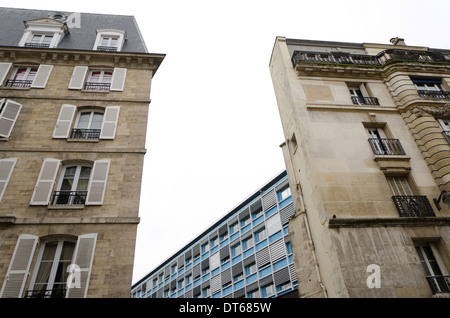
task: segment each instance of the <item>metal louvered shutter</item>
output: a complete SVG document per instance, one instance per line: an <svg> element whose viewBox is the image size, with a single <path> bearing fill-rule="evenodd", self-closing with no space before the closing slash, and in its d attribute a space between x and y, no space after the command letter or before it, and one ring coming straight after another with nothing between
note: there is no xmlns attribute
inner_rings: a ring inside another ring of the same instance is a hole
<svg viewBox="0 0 450 318"><path fill-rule="evenodd" d="M280 259L286 256L284 240L280 239L269 246L270 248L270 253L272 261L275 261Z"/></svg>
<svg viewBox="0 0 450 318"><path fill-rule="evenodd" d="M258 268L260 268L270 263L269 250L268 246L267 248L266 246L265 248L261 250L256 253L256 260Z"/></svg>
<svg viewBox="0 0 450 318"><path fill-rule="evenodd" d="M290 204L282 208L279 213L280 215L282 225L285 225L294 214L295 212L295 208L293 202L290 203Z"/></svg>
<svg viewBox="0 0 450 318"><path fill-rule="evenodd" d="M289 266L289 270L292 282L293 281L297 281L296 271L295 268L294 264L290 264Z"/></svg>
<svg viewBox="0 0 450 318"><path fill-rule="evenodd" d="M217 275L213 277L212 276L210 285L211 289L211 293L213 294L220 290L221 288L221 275Z"/></svg>
<svg viewBox="0 0 450 318"><path fill-rule="evenodd" d="M225 283L231 282L231 269L226 269L228 270L223 271L221 274L222 285L227 284Z"/></svg>
<svg viewBox="0 0 450 318"><path fill-rule="evenodd" d="M262 196L262 201L265 212L266 211L276 205L276 196L274 191L270 191L270 192Z"/></svg>
<svg viewBox="0 0 450 318"><path fill-rule="evenodd" d="M270 236L276 233L281 230L281 222L279 214L275 214L266 220L268 236Z"/></svg>
<svg viewBox="0 0 450 318"><path fill-rule="evenodd" d="M286 282L290 281L289 272L288 268L286 267L274 273L274 277L275 285L279 285Z"/></svg>

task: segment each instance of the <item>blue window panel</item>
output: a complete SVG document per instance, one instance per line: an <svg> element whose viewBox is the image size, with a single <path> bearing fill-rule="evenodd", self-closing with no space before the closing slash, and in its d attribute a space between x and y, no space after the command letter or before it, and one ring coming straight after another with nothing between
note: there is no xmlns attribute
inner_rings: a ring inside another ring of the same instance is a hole
<svg viewBox="0 0 450 318"><path fill-rule="evenodd" d="M184 289L180 289L177 294L177 296L179 296L183 294L184 293Z"/></svg>
<svg viewBox="0 0 450 318"><path fill-rule="evenodd" d="M287 264L287 259L285 258L273 264L274 271L275 271L282 268L283 266L284 268Z"/></svg>
<svg viewBox="0 0 450 318"><path fill-rule="evenodd" d="M287 226L283 228L283 232L285 236L286 235L288 234L288 226Z"/></svg>
<svg viewBox="0 0 450 318"><path fill-rule="evenodd" d="M264 215L262 215L257 218L258 219L253 220L253 226L255 226L260 223L264 220Z"/></svg>
<svg viewBox="0 0 450 318"><path fill-rule="evenodd" d="M271 243L277 240L282 237L282 232L281 230L279 231L278 232L274 234L269 237L269 242Z"/></svg>
<svg viewBox="0 0 450 318"><path fill-rule="evenodd" d="M210 277L210 273L205 274L202 278L202 280L203 282L209 279Z"/></svg>
<svg viewBox="0 0 450 318"><path fill-rule="evenodd" d="M293 263L293 255L289 255L288 257L289 263Z"/></svg>
<svg viewBox="0 0 450 318"><path fill-rule="evenodd" d="M292 195L291 197L289 197L283 201L279 203L281 204L278 205L280 205L280 209L281 208L287 205L293 201L292 199Z"/></svg>
<svg viewBox="0 0 450 318"><path fill-rule="evenodd" d="M201 281L202 280L198 279L194 281L193 286L194 287L198 286L199 284L200 286Z"/></svg>
<svg viewBox="0 0 450 318"><path fill-rule="evenodd" d="M265 276L266 276L272 272L272 270L271 266L269 266L259 271L259 277L261 278Z"/></svg>
<svg viewBox="0 0 450 318"><path fill-rule="evenodd" d="M183 274L185 269L183 268L178 271L178 275L179 275Z"/></svg>
<svg viewBox="0 0 450 318"><path fill-rule="evenodd" d="M202 260L203 260L209 256L209 252L207 252L202 255Z"/></svg>
<svg viewBox="0 0 450 318"><path fill-rule="evenodd" d="M200 261L200 257L199 257L195 259L194 260L193 265L195 265L199 263Z"/></svg>
<svg viewBox="0 0 450 318"><path fill-rule="evenodd" d="M211 254L212 254L217 251L219 246L217 245L211 248Z"/></svg>
<svg viewBox="0 0 450 318"><path fill-rule="evenodd" d="M221 298L221 292L220 291L212 295L213 298Z"/></svg>
<svg viewBox="0 0 450 318"><path fill-rule="evenodd" d="M188 284L186 287L186 292L192 289L192 284Z"/></svg>
<svg viewBox="0 0 450 318"><path fill-rule="evenodd" d="M255 273L251 275L246 278L246 283L249 284L257 280L257 273Z"/></svg>
<svg viewBox="0 0 450 318"><path fill-rule="evenodd" d="M274 207L269 210L264 214L266 214L266 218L272 215L278 211L278 207L275 205Z"/></svg>
<svg viewBox="0 0 450 318"><path fill-rule="evenodd" d="M190 263L186 265L186 270L190 269L192 267L192 263Z"/></svg>
<svg viewBox="0 0 450 318"><path fill-rule="evenodd" d="M227 243L228 245L228 238L226 239L220 243L220 247L222 247L226 245Z"/></svg>
<svg viewBox="0 0 450 318"><path fill-rule="evenodd" d="M228 261L224 263L221 268L223 269L221 270L224 270L230 267L230 261Z"/></svg>
<svg viewBox="0 0 450 318"><path fill-rule="evenodd" d="M171 280L175 279L177 276L176 272L175 275L174 273L171 277Z"/></svg>
<svg viewBox="0 0 450 318"><path fill-rule="evenodd" d="M263 248L268 245L268 242L266 238L265 240L260 242L257 244L256 245L256 251L257 251Z"/></svg>
<svg viewBox="0 0 450 318"><path fill-rule="evenodd" d="M241 229L241 233L243 234L247 232L247 231L251 229L252 224L251 223L247 225Z"/></svg>
<svg viewBox="0 0 450 318"><path fill-rule="evenodd" d="M235 291L241 288L245 285L245 282L242 278L242 280L234 284L234 289Z"/></svg>
<svg viewBox="0 0 450 318"><path fill-rule="evenodd" d="M240 255L242 254L238 255L232 259L232 263L233 265L242 260L242 255Z"/></svg>
<svg viewBox="0 0 450 318"><path fill-rule="evenodd" d="M220 267L217 268L213 270L212 269L211 276L214 276L220 272Z"/></svg>
<svg viewBox="0 0 450 318"><path fill-rule="evenodd" d="M223 294L224 296L231 293L232 291L233 286L230 286L224 289L223 290Z"/></svg>
<svg viewBox="0 0 450 318"><path fill-rule="evenodd" d="M232 241L240 236L240 233L238 232L235 233L230 236L230 241Z"/></svg>
<svg viewBox="0 0 450 318"><path fill-rule="evenodd" d="M254 247L249 248L248 250L244 251L244 258L245 258L250 255L254 253Z"/></svg>

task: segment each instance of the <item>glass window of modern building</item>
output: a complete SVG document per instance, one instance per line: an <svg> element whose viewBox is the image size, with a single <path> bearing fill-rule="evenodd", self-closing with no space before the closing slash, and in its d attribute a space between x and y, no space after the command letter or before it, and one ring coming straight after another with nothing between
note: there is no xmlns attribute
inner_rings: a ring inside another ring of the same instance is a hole
<svg viewBox="0 0 450 318"><path fill-rule="evenodd" d="M286 173L284 170L202 233L132 286L132 298L139 298L244 298L260 297L265 298L288 297L297 297L297 282L288 230L289 219L295 211Z"/></svg>

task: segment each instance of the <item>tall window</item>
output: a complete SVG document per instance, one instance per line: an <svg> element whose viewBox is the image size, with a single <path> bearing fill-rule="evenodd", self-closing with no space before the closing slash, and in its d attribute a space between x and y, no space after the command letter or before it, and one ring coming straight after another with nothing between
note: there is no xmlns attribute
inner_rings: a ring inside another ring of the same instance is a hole
<svg viewBox="0 0 450 318"><path fill-rule="evenodd" d="M433 294L444 293L450 293L450 276L444 276L441 270L434 254L433 253L431 246L427 244L427 245L416 246L416 250L418 254L422 265L425 271L428 282L432 290Z"/></svg>
<svg viewBox="0 0 450 318"><path fill-rule="evenodd" d="M75 127L72 131L71 136L72 139L99 139L103 120L103 113L101 112L89 111L80 112L76 122Z"/></svg>
<svg viewBox="0 0 450 318"><path fill-rule="evenodd" d="M42 245L38 258L37 272L35 272L30 285L30 290L27 291L27 297L65 298L66 284L69 273L67 271L67 267L71 264L74 251L75 243L73 242L60 240L48 242Z"/></svg>
<svg viewBox="0 0 450 318"><path fill-rule="evenodd" d="M443 132L442 132L447 141L450 143L450 120L448 119L438 119L438 121L440 125L442 128Z"/></svg>
<svg viewBox="0 0 450 318"><path fill-rule="evenodd" d="M11 78L7 81L6 86L9 87L17 87L26 88L30 87L37 73L38 69L38 67L18 67L14 72Z"/></svg>
<svg viewBox="0 0 450 318"><path fill-rule="evenodd" d="M53 39L53 35L37 34L33 34L30 41L24 44L27 47L45 48L49 48L52 40Z"/></svg>
<svg viewBox="0 0 450 318"><path fill-rule="evenodd" d="M91 172L92 167L79 165L80 166L68 166L64 167L62 177L59 184L58 191L55 191L53 201L53 205L83 205L85 202L87 194L87 190Z"/></svg>
<svg viewBox="0 0 450 318"><path fill-rule="evenodd" d="M119 38L117 37L113 37L103 36L101 39L100 44L101 45L97 46L97 50L102 51L117 51L118 49Z"/></svg>
<svg viewBox="0 0 450 318"><path fill-rule="evenodd" d="M278 199L280 202L286 199L290 196L291 196L291 190L289 186L290 185L287 185L281 189L278 192L277 190Z"/></svg>
<svg viewBox="0 0 450 318"><path fill-rule="evenodd" d="M85 85L85 90L92 90L99 91L108 90L110 89L113 73L113 71L97 70L92 70L89 75L88 80Z"/></svg>

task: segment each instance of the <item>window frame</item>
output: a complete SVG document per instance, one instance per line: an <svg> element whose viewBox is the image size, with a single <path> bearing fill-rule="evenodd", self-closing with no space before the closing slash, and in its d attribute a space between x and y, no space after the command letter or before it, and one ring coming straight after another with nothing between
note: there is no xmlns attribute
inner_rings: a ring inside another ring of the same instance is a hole
<svg viewBox="0 0 450 318"><path fill-rule="evenodd" d="M98 29L96 30L97 34L96 40L94 44L93 50L100 51L104 51L121 52L124 44L127 39L127 35L125 31L116 29ZM116 47L112 46L106 46L102 45L105 38L116 39L117 39L117 45Z"/></svg>
<svg viewBox="0 0 450 318"><path fill-rule="evenodd" d="M72 207L79 206L84 206L86 201L87 195L89 188L89 184L92 176L93 168L93 164L86 162L76 162L63 165L59 174L59 178L57 186L55 191L53 191L53 197L50 204L52 206L68 206ZM71 190L61 190L65 179L67 170L74 167L76 168L72 183L72 187ZM78 190L81 172L83 168L90 168L89 175L86 185L86 189L82 190ZM56 202L61 198L57 196L57 192L61 193L63 191L69 191L69 196L67 204L57 204ZM74 200L81 200L82 203L74 203ZM73 198L71 199L72 193L75 193Z"/></svg>

